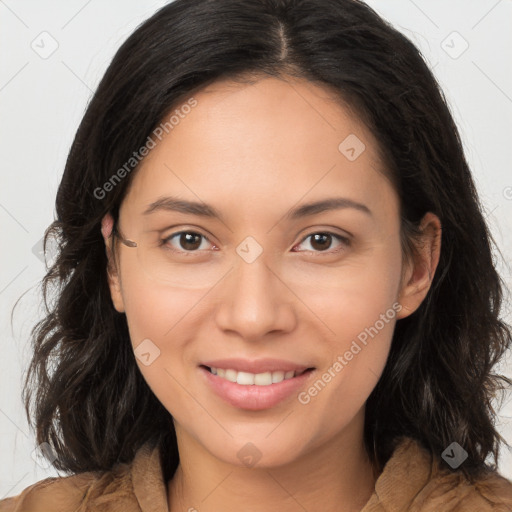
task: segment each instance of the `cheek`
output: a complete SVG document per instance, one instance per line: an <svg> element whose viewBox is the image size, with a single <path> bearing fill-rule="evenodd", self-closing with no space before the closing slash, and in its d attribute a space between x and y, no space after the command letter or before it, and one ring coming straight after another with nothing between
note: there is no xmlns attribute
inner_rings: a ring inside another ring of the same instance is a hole
<svg viewBox="0 0 512 512"><path fill-rule="evenodd" d="M130 267L126 265L127 271L123 277L122 286L126 317L132 345L136 354L146 346L158 355L151 366L164 369L171 361L173 365L184 358L183 349L189 339L194 338L194 331L200 324L196 319L201 310L201 300L205 294L204 290L189 290L164 286L149 279L145 276L129 271ZM142 360L137 360L143 374L149 366L141 365Z"/></svg>
<svg viewBox="0 0 512 512"><path fill-rule="evenodd" d="M128 327L137 365L145 381L159 400L171 413L187 410L188 395L182 390L189 377L187 373L194 366L187 359L187 343L197 337L196 329L201 325L197 317L200 313L201 299L204 295L204 290L189 290L165 288L141 277L123 282L123 293Z"/></svg>
<svg viewBox="0 0 512 512"><path fill-rule="evenodd" d="M361 259L345 268L337 285L309 297L308 304L313 311L318 311L326 334L326 343L328 354L325 358L325 366L321 368L317 379L302 398L302 403L309 402L308 406L331 410L330 422L338 428L341 423L354 416L364 403L377 383L387 360L397 313L401 308L397 301L397 297L401 268L400 253L396 246L383 246L379 249L375 247L370 256Z"/></svg>
<svg viewBox="0 0 512 512"><path fill-rule="evenodd" d="M145 338L158 340L162 342L170 337L176 339L176 331L189 321L189 314L204 294L204 289L187 289L163 285L147 276L141 269L140 264L134 252L126 257L121 264L121 285L123 301L132 343L135 348Z"/></svg>
<svg viewBox="0 0 512 512"><path fill-rule="evenodd" d="M321 282L329 284L321 287L315 287L309 284L298 293L310 310L314 312L321 321L326 333L330 340L333 351L344 351L351 341L376 324L383 338L390 337L396 312L392 307L396 302L398 295L401 270L401 258L398 239L392 243L375 244L371 249L352 255L329 277ZM383 326L381 316L387 312L388 314Z"/></svg>

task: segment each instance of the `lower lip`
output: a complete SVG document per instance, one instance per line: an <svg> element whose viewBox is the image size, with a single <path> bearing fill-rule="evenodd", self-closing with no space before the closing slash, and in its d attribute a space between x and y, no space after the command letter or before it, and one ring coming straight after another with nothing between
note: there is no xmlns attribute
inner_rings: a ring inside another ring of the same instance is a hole
<svg viewBox="0 0 512 512"><path fill-rule="evenodd" d="M227 402L235 407L248 410L264 410L272 407L304 387L306 382L314 372L314 370L308 370L299 376L266 386L258 385L242 385L232 382L213 374L203 366L199 367L207 382L218 395Z"/></svg>

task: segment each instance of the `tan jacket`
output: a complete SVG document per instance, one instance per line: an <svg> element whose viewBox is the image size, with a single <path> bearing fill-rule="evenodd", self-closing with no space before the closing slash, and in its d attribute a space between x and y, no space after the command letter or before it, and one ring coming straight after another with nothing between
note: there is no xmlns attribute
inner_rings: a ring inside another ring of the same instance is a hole
<svg viewBox="0 0 512 512"><path fill-rule="evenodd" d="M410 438L403 438L377 480L374 493L361 512L504 512L512 512L512 482L495 473L471 486L460 472L451 470L434 458L415 441ZM166 484L163 479L158 450L146 444L137 452L132 464L118 464L113 470L103 473L82 473L70 476L47 478L27 487L18 495L0 501L0 512L168 512Z"/></svg>

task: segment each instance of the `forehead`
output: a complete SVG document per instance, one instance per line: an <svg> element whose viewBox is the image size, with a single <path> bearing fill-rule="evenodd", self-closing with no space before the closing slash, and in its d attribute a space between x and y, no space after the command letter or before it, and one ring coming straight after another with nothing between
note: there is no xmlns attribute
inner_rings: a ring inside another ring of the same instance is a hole
<svg viewBox="0 0 512 512"><path fill-rule="evenodd" d="M126 200L134 204L140 214L148 204L167 193L209 202L228 209L238 197L241 204L266 207L286 201L289 206L301 199L312 200L334 190L355 200L363 195L375 202L385 199L387 182L378 153L378 142L355 114L337 98L331 90L306 81L291 79L264 78L254 83L239 83L227 80L215 82L193 95L195 107L181 111L179 105L174 108L178 122L162 137L137 169Z"/></svg>

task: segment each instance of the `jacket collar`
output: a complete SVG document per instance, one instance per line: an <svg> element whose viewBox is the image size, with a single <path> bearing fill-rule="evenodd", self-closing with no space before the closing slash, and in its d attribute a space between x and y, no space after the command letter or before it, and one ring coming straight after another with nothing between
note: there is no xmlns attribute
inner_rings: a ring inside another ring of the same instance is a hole
<svg viewBox="0 0 512 512"><path fill-rule="evenodd" d="M478 500L486 498L491 500L496 491L504 490L507 497L511 491L510 483L498 476L484 480L472 488L460 472L454 472L440 466L440 460L434 457L417 441L412 438L403 437L398 440L397 446L376 481L375 490L361 512L395 512L409 510L412 504L421 511L421 504L431 499L439 501L439 507L448 500L458 501L473 489L479 495ZM132 465L131 476L134 493L142 512L168 512L167 482L164 482L158 445L153 446L146 443L137 452Z"/></svg>
<svg viewBox="0 0 512 512"><path fill-rule="evenodd" d="M399 441L392 455L385 465L375 484L375 489L366 505L360 512L408 511L411 504L432 478L435 466L432 455L415 440L411 438L403 437Z"/></svg>
<svg viewBox="0 0 512 512"><path fill-rule="evenodd" d="M160 458L159 445L153 446L146 442L137 452L133 461L131 473L133 487L135 496L142 512L168 512L167 483L164 481Z"/></svg>

